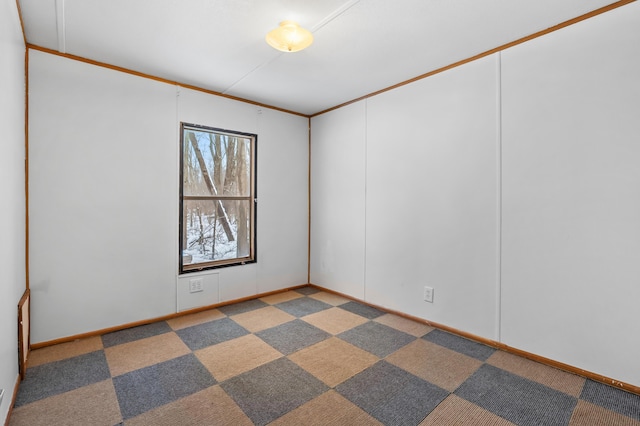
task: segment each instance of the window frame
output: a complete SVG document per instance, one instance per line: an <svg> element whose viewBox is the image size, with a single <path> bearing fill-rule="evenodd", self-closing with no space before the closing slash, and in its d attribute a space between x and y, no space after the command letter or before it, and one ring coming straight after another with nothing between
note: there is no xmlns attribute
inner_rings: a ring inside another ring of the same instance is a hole
<svg viewBox="0 0 640 426"><path fill-rule="evenodd" d="M256 236L257 220L257 148L258 134L243 132L189 123L180 122L180 131L179 212L179 238L178 245L179 275L232 266L249 264L257 262ZM185 132L190 129L199 132L205 132L221 134L245 138L250 140L249 184L250 188L248 196L209 195L184 195L184 158L185 142ZM249 201L249 252L248 256L225 259L215 260L193 264L183 264L184 222L184 215L185 201L191 200L234 201Z"/></svg>

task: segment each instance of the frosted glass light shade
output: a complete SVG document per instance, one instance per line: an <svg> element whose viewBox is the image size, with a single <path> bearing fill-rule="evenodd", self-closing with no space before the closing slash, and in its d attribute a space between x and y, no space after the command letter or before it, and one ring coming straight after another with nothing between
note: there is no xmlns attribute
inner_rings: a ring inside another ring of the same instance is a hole
<svg viewBox="0 0 640 426"><path fill-rule="evenodd" d="M279 27L269 32L265 38L268 44L278 50L285 52L294 52L302 50L309 46L313 41L313 36L311 32L299 26L296 22L290 21L284 21L279 24Z"/></svg>

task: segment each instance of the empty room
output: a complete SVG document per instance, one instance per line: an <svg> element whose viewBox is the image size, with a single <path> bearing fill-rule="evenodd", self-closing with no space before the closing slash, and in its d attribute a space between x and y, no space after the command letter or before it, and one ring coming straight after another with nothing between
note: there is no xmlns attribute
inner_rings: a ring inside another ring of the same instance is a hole
<svg viewBox="0 0 640 426"><path fill-rule="evenodd" d="M496 424L501 425L640 425L640 190L640 3L634 0L325 0L114 0L0 0L0 200L0 421L7 425L380 425Z"/></svg>

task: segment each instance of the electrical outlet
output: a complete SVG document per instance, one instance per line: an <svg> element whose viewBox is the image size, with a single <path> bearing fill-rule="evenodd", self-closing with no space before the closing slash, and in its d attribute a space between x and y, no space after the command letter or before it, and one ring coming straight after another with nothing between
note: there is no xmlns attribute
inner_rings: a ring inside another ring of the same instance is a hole
<svg viewBox="0 0 640 426"><path fill-rule="evenodd" d="M0 403L1 405L4 393L4 389L0 389Z"/></svg>
<svg viewBox="0 0 640 426"><path fill-rule="evenodd" d="M433 303L434 293L434 289L431 287L425 286L424 288L424 292L423 297L424 301L428 302Z"/></svg>
<svg viewBox="0 0 640 426"><path fill-rule="evenodd" d="M189 280L189 289L190 293L202 292L203 290L203 278L198 278L194 279Z"/></svg>

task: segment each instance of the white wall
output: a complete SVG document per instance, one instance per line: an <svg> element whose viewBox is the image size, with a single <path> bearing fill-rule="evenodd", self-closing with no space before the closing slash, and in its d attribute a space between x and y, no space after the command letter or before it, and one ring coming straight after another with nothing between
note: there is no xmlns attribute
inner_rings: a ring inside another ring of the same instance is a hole
<svg viewBox="0 0 640 426"><path fill-rule="evenodd" d="M15 0L1 0L0 5L0 73L0 134L0 198L3 204L0 213L0 388L6 391L0 407L0 423L3 423L8 413L14 388L18 378L17 309L17 304L25 289L25 181L24 177L25 143L24 131L25 105L25 73L24 62L25 48Z"/></svg>
<svg viewBox="0 0 640 426"><path fill-rule="evenodd" d="M640 385L637 355L640 351L636 301L640 300L640 203L637 190L640 179L640 56L640 3L634 3L513 48L312 119L312 273L312 282L377 304L440 323L631 384ZM350 266L328 249L336 240L348 245L356 263ZM436 288L433 305L421 300L424 284ZM358 214L366 224L364 234L358 222L350 228L352 214ZM333 195L351 178L346 194ZM346 157L338 161L327 159L344 151ZM340 206L345 208L347 221L340 221Z"/></svg>
<svg viewBox="0 0 640 426"><path fill-rule="evenodd" d="M455 327L488 338L494 338L497 240L496 217L497 206L496 59L489 57L370 99L367 103L367 132L366 291L367 301ZM434 304L423 301L424 285L434 287Z"/></svg>
<svg viewBox="0 0 640 426"><path fill-rule="evenodd" d="M365 219L366 215L365 200L366 126L366 102L360 102L320 116L312 120L311 176L311 282L365 300Z"/></svg>
<svg viewBox="0 0 640 426"><path fill-rule="evenodd" d="M640 385L638 304L640 293L640 3L634 3L595 18L505 51L502 59L503 103L503 319L502 326L504 343L635 385Z"/></svg>
<svg viewBox="0 0 640 426"><path fill-rule="evenodd" d="M496 212L497 208L496 59L491 57L314 118L312 125L312 282L382 306L493 338L495 332L497 248ZM424 285L435 288L435 304L422 301Z"/></svg>
<svg viewBox="0 0 640 426"><path fill-rule="evenodd" d="M190 308L306 283L306 226L308 142L307 119L201 93L36 51L30 51L30 251L32 300L32 336L35 343L170 314L179 309L177 296L186 284L177 278L178 228L179 121L258 133L258 264L220 269L211 274L216 282L196 299L187 301ZM277 165L263 164L262 155L267 160L277 159Z"/></svg>

